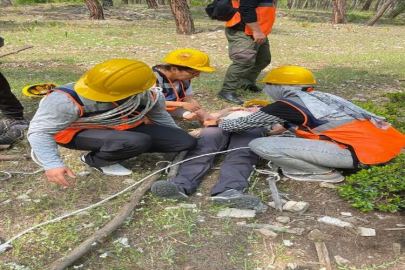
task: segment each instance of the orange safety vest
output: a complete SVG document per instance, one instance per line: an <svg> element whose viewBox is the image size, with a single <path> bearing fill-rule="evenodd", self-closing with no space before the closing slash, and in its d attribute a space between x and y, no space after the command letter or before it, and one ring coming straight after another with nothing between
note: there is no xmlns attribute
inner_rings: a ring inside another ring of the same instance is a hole
<svg viewBox="0 0 405 270"><path fill-rule="evenodd" d="M257 22L260 28L265 35L270 35L275 20L276 14L276 8L273 0L259 0L258 5L255 10L257 15ZM237 11L234 16L230 20L226 22L225 27L231 27L241 22L241 14ZM240 4L240 0L232 0L232 6L235 8L239 8ZM248 35L253 35L253 31L247 26L245 26L245 33Z"/></svg>
<svg viewBox="0 0 405 270"><path fill-rule="evenodd" d="M119 104L115 102L98 102L86 99L78 94L73 90L73 84L70 84L62 86L53 89L48 92L48 96L52 92L60 92L67 95L79 108L79 116L91 116L103 113L106 110L97 110L97 104L101 104L108 107L112 109L119 106ZM89 129L104 129L125 130L136 127L144 122L144 119L141 120L133 124L129 124L125 123L128 117L121 116L122 124L115 126L102 126L90 125L86 127L68 127L54 135L55 142L62 144L68 144L78 132L82 130ZM94 109L87 109L86 103L93 103L89 105ZM157 96L152 91L154 100ZM133 113L138 114L141 112L136 111Z"/></svg>
<svg viewBox="0 0 405 270"><path fill-rule="evenodd" d="M347 148L351 146L360 162L369 165L388 162L397 155L398 155L405 146L405 135L392 127L385 130L376 127L368 120L363 121L359 120L349 120L345 122L339 121L321 121L316 119L309 111L306 107L287 99L277 100L283 102L293 107L303 114L304 118L304 123L295 127L295 131L297 136L310 139L328 141L334 143L343 148Z"/></svg>

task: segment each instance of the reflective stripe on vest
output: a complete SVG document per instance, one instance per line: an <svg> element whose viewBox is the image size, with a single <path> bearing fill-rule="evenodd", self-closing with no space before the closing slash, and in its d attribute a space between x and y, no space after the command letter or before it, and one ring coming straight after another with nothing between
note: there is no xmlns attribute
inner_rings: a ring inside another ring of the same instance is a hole
<svg viewBox="0 0 405 270"><path fill-rule="evenodd" d="M275 20L276 14L276 8L273 0L259 0L258 5L255 10L257 15L257 22L260 28L265 35L270 35ZM230 20L226 22L225 27L231 27L241 22L241 16L239 12L237 12ZM240 0L232 0L232 6L235 8L239 8L240 4ZM253 35L253 31L247 26L245 26L245 33L248 35Z"/></svg>
<svg viewBox="0 0 405 270"><path fill-rule="evenodd" d="M376 127L369 121L352 120L342 121L319 121L312 115L306 107L287 99L277 100L285 103L295 108L302 113L305 119L304 124L296 126L296 134L301 137L310 139L330 141L342 147L349 144L353 149L358 159L364 164L370 165L388 162L397 155L398 155L405 146L405 135L390 126L387 130L383 130Z"/></svg>
<svg viewBox="0 0 405 270"><path fill-rule="evenodd" d="M162 88L162 92L165 97L166 102L167 101L173 101L182 102L184 99L186 95L186 89L190 88L191 81L178 81L181 89L177 90L172 82L161 72L154 67L151 69L153 70L155 74L157 79L156 82L156 86ZM178 107L171 106L167 106L166 109L168 111L172 111L178 109Z"/></svg>
<svg viewBox="0 0 405 270"><path fill-rule="evenodd" d="M49 94L52 92L60 92L67 95L78 107L80 111L79 116L82 117L86 117L100 114L108 111L115 108L121 104L114 102L99 102L85 98L86 97L81 96L74 91L74 83L73 83L54 88L47 93ZM104 126L94 126L94 125L87 127L69 127L55 134L54 138L57 143L66 144L70 142L73 138L76 133L82 130L87 129L107 129L124 130L128 129L133 128L143 123L143 120L142 120L130 125L126 124L126 118L122 116L122 124L117 126L108 127ZM140 112L146 107L142 106L139 106ZM134 113L139 113L139 110Z"/></svg>

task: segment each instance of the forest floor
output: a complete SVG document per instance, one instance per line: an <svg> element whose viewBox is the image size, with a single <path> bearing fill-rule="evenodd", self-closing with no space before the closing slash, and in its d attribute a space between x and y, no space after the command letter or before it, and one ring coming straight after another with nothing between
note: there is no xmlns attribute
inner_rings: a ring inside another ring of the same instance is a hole
<svg viewBox="0 0 405 270"><path fill-rule="evenodd" d="M277 184L280 191L288 194L290 199L309 203L306 213L279 212L271 207L248 218L217 217L224 208L207 201L210 189L218 180L218 170L212 170L205 178L200 188L184 207L173 201L156 198L148 192L130 218L121 227L74 264L70 269L182 269L186 270L209 269L326 269L317 256L316 243L324 243L329 253L331 269L405 269L405 212L385 213L376 211L362 212L350 206L350 202L338 196L335 187L323 187L318 183L297 182L284 178ZM203 7L192 7L197 33L191 36L176 36L175 26L169 9L149 10L142 6L116 7L105 10L106 21L90 21L85 5L61 4L26 5L0 9L0 32L6 43L0 53L6 53L32 44L35 48L0 59L1 72L8 78L15 93L25 106L27 118L32 118L39 100L21 95L20 89L26 85L42 82L54 82L62 84L77 80L83 72L97 63L110 58L135 58L152 65L157 64L171 50L184 47L200 49L208 53L217 72L204 75L194 81L195 96L209 111L229 106L214 96L220 87L227 67L230 63L227 54L227 46L222 23L209 20L203 13ZM280 9L271 38L272 63L262 74L274 67L285 65L299 65L315 71L319 89L342 96L352 101L371 101L377 104L384 99L382 93L404 91L405 68L405 28L402 16L393 22L383 21L374 27L365 27L360 24L330 25L331 14L323 11L287 10ZM129 177L109 177L92 170L80 163L79 158L82 153L60 148L61 155L65 163L79 175L69 189L47 182L43 173L32 175L15 175L9 180L0 182L0 237L3 242L32 226L97 202L123 189L156 170L156 162L163 160L163 153L142 154L137 160L124 161L123 165L136 171ZM39 228L14 241L12 249L0 255L0 269L46 269L52 262L65 255L113 218L128 199L131 192L81 214ZM263 175L254 175L248 191L259 196L266 205L271 199L266 179ZM0 170L33 172L39 168L30 160L1 162ZM325 215L351 223L355 227L343 228L322 223L317 220ZM31 149L25 140L0 154L29 154ZM288 232L280 232L273 238L254 229L269 225L277 226ZM360 236L356 227L372 228L377 232L375 236ZM264 94L253 94L239 91L243 99L266 98ZM266 168L266 163L261 161L258 168ZM198 123L191 123L185 127L195 127ZM220 166L220 157L215 166Z"/></svg>

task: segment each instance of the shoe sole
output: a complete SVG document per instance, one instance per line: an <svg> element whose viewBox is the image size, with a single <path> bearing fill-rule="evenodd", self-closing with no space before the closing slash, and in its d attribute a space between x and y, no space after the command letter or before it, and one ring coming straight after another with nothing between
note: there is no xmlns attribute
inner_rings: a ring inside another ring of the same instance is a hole
<svg viewBox="0 0 405 270"><path fill-rule="evenodd" d="M151 188L151 192L155 195L168 199L181 200L189 200L188 196L178 191L177 187L171 183L167 181L163 181L158 183L156 182L153 184Z"/></svg>
<svg viewBox="0 0 405 270"><path fill-rule="evenodd" d="M244 195L242 196L233 198L223 197L212 197L211 196L210 201L220 204L226 204L234 208L248 209L252 209L260 204L260 200L257 196L249 195Z"/></svg>

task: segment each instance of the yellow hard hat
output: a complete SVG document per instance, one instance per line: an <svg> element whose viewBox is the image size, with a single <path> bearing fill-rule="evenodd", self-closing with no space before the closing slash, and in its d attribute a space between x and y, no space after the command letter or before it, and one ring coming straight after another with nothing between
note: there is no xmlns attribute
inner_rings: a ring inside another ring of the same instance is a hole
<svg viewBox="0 0 405 270"><path fill-rule="evenodd" d="M243 105L243 107L247 107L256 105L263 106L263 107L269 105L267 104L271 104L267 101L258 99L253 99L255 100L250 100L245 102Z"/></svg>
<svg viewBox="0 0 405 270"><path fill-rule="evenodd" d="M42 84L37 84L25 86L22 90L23 94L30 97L42 97L46 95L48 91L58 86L56 83L40 83Z"/></svg>
<svg viewBox="0 0 405 270"><path fill-rule="evenodd" d="M271 70L261 82L282 85L313 85L317 83L312 72L304 68L296 66L284 66Z"/></svg>
<svg viewBox="0 0 405 270"><path fill-rule="evenodd" d="M175 65L188 67L197 70L205 72L211 72L215 71L215 68L211 67L210 64L209 56L203 52L192 49L184 48L182 49L174 50L167 55L162 61L166 63Z"/></svg>
<svg viewBox="0 0 405 270"><path fill-rule="evenodd" d="M147 90L155 84L156 78L151 68L143 62L137 60L123 59L113 59L101 63L95 66L84 74L76 83L74 88L76 92L86 98L97 101L104 102L110 102L120 100Z"/></svg>

